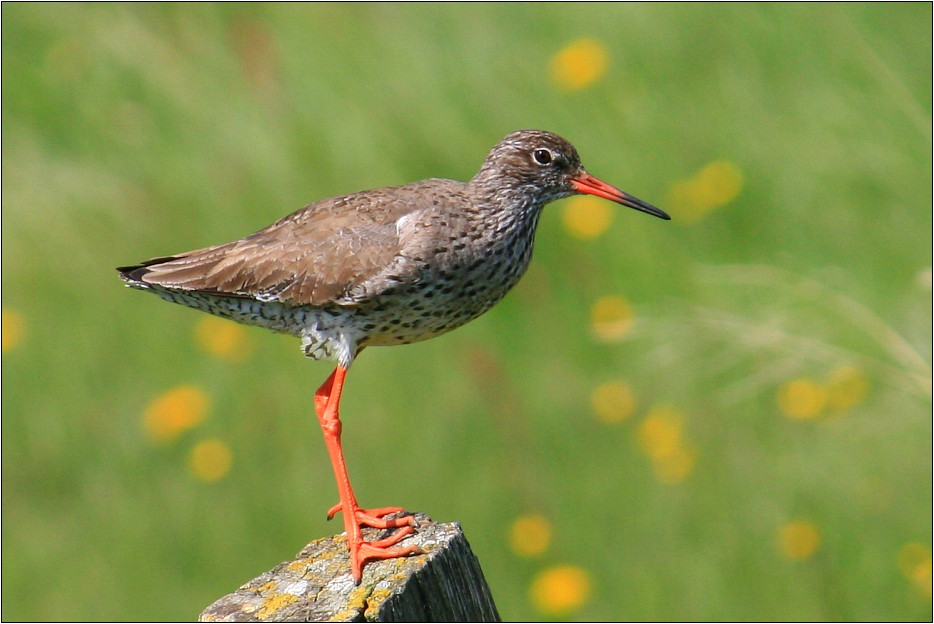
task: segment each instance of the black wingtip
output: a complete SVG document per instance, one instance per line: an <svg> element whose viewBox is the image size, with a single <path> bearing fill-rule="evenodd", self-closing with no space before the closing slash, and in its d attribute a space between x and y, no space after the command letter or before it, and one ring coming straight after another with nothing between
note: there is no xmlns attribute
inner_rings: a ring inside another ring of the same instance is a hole
<svg viewBox="0 0 934 624"><path fill-rule="evenodd" d="M131 266L119 267L116 269L119 273L122 280L129 283L142 283L144 275L150 271L145 265L133 265Z"/></svg>
<svg viewBox="0 0 934 624"><path fill-rule="evenodd" d="M138 264L115 268L120 274L121 279L128 282L143 283L142 277L150 272L150 267L177 259L179 256L168 256L153 258Z"/></svg>

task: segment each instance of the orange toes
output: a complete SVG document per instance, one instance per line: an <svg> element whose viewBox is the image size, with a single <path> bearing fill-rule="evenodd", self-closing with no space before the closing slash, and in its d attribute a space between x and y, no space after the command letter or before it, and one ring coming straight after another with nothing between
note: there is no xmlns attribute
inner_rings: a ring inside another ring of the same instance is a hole
<svg viewBox="0 0 934 624"><path fill-rule="evenodd" d="M360 542L351 548L351 571L356 584L360 584L362 577L362 571L364 566L368 561L388 559L419 554L422 552L417 546L409 546L394 548L388 548L381 546L375 546L374 544L395 538L397 536L393 535L373 543Z"/></svg>
<svg viewBox="0 0 934 624"><path fill-rule="evenodd" d="M356 522L360 525L380 529L396 528L406 526L413 527L418 526L413 515L407 515L396 518L386 519L381 516L402 511L400 508L383 508L375 510L357 510L354 515ZM385 509L391 509L391 511L386 512Z"/></svg>
<svg viewBox="0 0 934 624"><path fill-rule="evenodd" d="M354 517L359 525L381 529L392 528L404 526L417 526L414 517L408 514L400 518L385 520L384 516L405 511L403 507L382 507L384 508L364 509L356 509L354 513ZM328 521L333 519L337 513L342 511L342 504L338 503L329 509L327 516Z"/></svg>
<svg viewBox="0 0 934 624"><path fill-rule="evenodd" d="M351 571L356 585L361 582L363 568L368 561L396 558L423 553L417 546L394 547L403 539L414 534L418 524L414 516L400 507L387 507L368 509L361 509L351 501L351 514L345 514L344 522L350 559ZM368 542L364 540L362 529L367 527L378 529L399 529L386 537ZM331 520L338 512L345 512L344 506L340 502L328 510L327 519ZM401 513L400 517L388 518L384 516Z"/></svg>
<svg viewBox="0 0 934 624"><path fill-rule="evenodd" d="M396 531L388 537L364 543L375 548L388 548L396 544L407 536L414 534L414 529L410 526L405 526Z"/></svg>

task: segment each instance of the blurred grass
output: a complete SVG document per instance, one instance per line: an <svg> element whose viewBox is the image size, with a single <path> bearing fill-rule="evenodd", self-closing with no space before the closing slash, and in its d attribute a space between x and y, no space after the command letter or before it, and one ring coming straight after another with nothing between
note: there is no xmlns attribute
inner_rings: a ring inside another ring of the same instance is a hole
<svg viewBox="0 0 934 624"><path fill-rule="evenodd" d="M295 340L258 331L204 327L204 315L122 288L112 267L241 237L312 200L431 176L469 180L492 145L512 129L551 129L574 142L590 172L682 217L668 224L622 209L589 224L558 203L542 219L533 266L516 291L485 317L443 338L404 348L368 351L352 370L343 408L350 473L364 505L398 504L463 524L505 619L916 620L931 619L932 454L931 449L931 5L853 5L44 5L2 5L3 620L191 619L211 601L337 528L323 519L337 495L312 409L312 392L329 372L328 364L304 362ZM158 397L187 385L206 396L204 420L189 412L161 443L147 436L144 418ZM601 385L623 382L631 390L634 412L608 421L592 411L591 396ZM514 521L535 517L548 543L512 551ZM593 304L608 296L624 300L615 317L591 328Z"/></svg>

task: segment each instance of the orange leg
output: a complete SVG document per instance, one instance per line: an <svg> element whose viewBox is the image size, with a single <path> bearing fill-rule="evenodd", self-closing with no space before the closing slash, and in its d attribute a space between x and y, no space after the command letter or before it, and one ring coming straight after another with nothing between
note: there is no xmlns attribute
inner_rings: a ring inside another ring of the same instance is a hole
<svg viewBox="0 0 934 624"><path fill-rule="evenodd" d="M329 520L339 511L344 511L344 523L350 555L352 576L358 585L361 581L363 567L367 561L419 554L419 549L414 546L391 548L394 544L413 532L414 518L410 516L392 519L382 518L388 514L398 512L401 508L392 507L367 510L361 509L357 503L347 473L340 441L342 426L339 416L339 404L346 371L344 367L338 366L317 391L315 397L315 407L323 432L337 482L340 503L327 512ZM371 542L364 542L361 529L364 526L383 529L388 528L403 527L391 536Z"/></svg>

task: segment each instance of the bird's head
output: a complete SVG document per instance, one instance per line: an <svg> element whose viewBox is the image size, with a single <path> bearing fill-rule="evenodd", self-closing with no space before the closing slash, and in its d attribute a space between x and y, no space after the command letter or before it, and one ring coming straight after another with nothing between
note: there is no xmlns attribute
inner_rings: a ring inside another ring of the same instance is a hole
<svg viewBox="0 0 934 624"><path fill-rule="evenodd" d="M539 206L554 200L576 194L589 194L604 198L664 219L671 219L665 212L610 185L589 174L583 167L576 149L568 141L553 133L536 130L521 130L508 135L493 148L483 164L480 171L471 183L494 197L517 200L524 204Z"/></svg>

